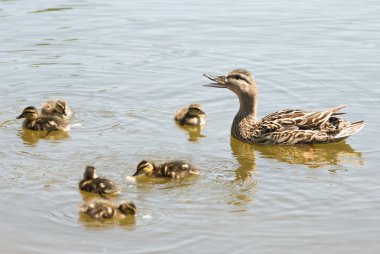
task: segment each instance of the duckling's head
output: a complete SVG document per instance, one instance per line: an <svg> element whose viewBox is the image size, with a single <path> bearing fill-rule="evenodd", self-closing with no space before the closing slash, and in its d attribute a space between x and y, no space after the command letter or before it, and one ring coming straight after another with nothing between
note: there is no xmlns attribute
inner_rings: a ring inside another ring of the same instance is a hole
<svg viewBox="0 0 380 254"><path fill-rule="evenodd" d="M96 178L97 178L96 170L95 167L91 166L87 166L83 175L84 179L86 180L90 180Z"/></svg>
<svg viewBox="0 0 380 254"><path fill-rule="evenodd" d="M202 108L201 104L197 103L192 103L194 104L190 104L188 108L188 113L190 116L194 116L196 117L202 115L206 115L206 114L202 109Z"/></svg>
<svg viewBox="0 0 380 254"><path fill-rule="evenodd" d="M27 107L23 110L23 112L15 119L25 118L29 120L35 120L38 116L39 115L38 111L35 107L31 106Z"/></svg>
<svg viewBox="0 0 380 254"><path fill-rule="evenodd" d="M238 95L248 93L256 92L257 90L256 83L252 74L248 71L244 69L237 69L232 71L225 76L211 76L204 73L204 76L217 83L211 83L205 86L220 88L227 88L232 91Z"/></svg>
<svg viewBox="0 0 380 254"><path fill-rule="evenodd" d="M62 115L63 116L68 117L68 111L70 110L66 102L62 100L56 100L58 101L52 100L48 100L42 107L42 113L45 114L49 115L54 114Z"/></svg>
<svg viewBox="0 0 380 254"><path fill-rule="evenodd" d="M137 208L136 207L134 203L132 202L127 201L120 203L119 207L118 207L121 212L126 215L135 215L136 213Z"/></svg>
<svg viewBox="0 0 380 254"><path fill-rule="evenodd" d="M56 111L56 112L65 116L67 116L67 105L65 101L59 100L57 102L56 100L54 111Z"/></svg>
<svg viewBox="0 0 380 254"><path fill-rule="evenodd" d="M153 163L148 161L143 160L138 164L137 169L133 176L134 177L142 175L148 175L152 173L155 167Z"/></svg>

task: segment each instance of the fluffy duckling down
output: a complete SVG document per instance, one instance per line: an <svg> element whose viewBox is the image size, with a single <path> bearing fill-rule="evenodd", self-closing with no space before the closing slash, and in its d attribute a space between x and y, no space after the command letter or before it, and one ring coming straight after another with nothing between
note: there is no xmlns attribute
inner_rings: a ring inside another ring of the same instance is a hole
<svg viewBox="0 0 380 254"><path fill-rule="evenodd" d="M199 175L201 171L194 166L186 162L181 160L177 160L165 162L159 165L156 165L152 162L143 160L138 164L136 172L133 175L133 177L136 177L144 175L150 177L163 177L176 179L180 179L195 175Z"/></svg>
<svg viewBox="0 0 380 254"><path fill-rule="evenodd" d="M80 212L89 216L94 219L113 219L111 218L119 219L123 219L129 216L136 214L137 209L134 203L129 201L125 201L121 203L117 206L112 203L106 199L95 199L86 203L80 207Z"/></svg>
<svg viewBox="0 0 380 254"><path fill-rule="evenodd" d="M95 193L102 195L105 194L111 194L116 195L120 194L121 190L121 188L110 180L103 177L99 177L97 176L95 167L91 166L87 166L83 175L83 179L79 182L79 189L86 192Z"/></svg>
<svg viewBox="0 0 380 254"><path fill-rule="evenodd" d="M191 104L187 107L185 107L177 111L174 118L177 123L181 125L197 126L201 126L206 124L206 114L202 109L202 108L201 104L197 103L192 103L194 104Z"/></svg>
<svg viewBox="0 0 380 254"><path fill-rule="evenodd" d="M21 114L16 118L18 119L25 118L24 122L23 123L23 127L30 130L45 131L67 131L71 128L68 122L62 119L56 118L55 117L41 116L36 108L32 106L30 106L25 108Z"/></svg>
<svg viewBox="0 0 380 254"><path fill-rule="evenodd" d="M73 112L72 112L71 108L66 101L62 100L49 100L43 104L41 109L41 113L43 116L54 117L61 119L67 120L68 119L72 116Z"/></svg>

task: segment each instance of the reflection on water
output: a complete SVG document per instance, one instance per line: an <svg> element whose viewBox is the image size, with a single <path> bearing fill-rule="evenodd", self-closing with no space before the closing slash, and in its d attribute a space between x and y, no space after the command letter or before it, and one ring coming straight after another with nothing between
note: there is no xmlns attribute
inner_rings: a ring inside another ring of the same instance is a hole
<svg viewBox="0 0 380 254"><path fill-rule="evenodd" d="M239 141L235 139L231 136L230 140L230 144L232 152L239 164L238 168L235 171L235 178L233 181L234 186L236 187L232 199L227 204L233 205L239 207L238 209L233 212L244 212L247 210L241 207L252 202L252 197L250 194L256 191L257 181L253 178L256 168L256 161L255 152L249 144Z"/></svg>
<svg viewBox="0 0 380 254"><path fill-rule="evenodd" d="M50 8L38 10L31 12L32 13L36 13L51 12L60 11L69 10L73 8L67 7L63 7L61 8Z"/></svg>
<svg viewBox="0 0 380 254"><path fill-rule="evenodd" d="M205 135L201 134L202 129L203 131L204 126L194 126L180 125L176 123L177 127L187 132L188 132L189 137L188 140L192 142L199 142L200 138L205 137L206 137Z"/></svg>
<svg viewBox="0 0 380 254"><path fill-rule="evenodd" d="M70 137L68 133L63 131L54 131L50 132L42 131L38 131L30 130L23 128L23 129L19 131L18 136L21 137L24 142L24 144L31 145L35 145L38 143L39 139L50 140L62 140L66 139Z"/></svg>
<svg viewBox="0 0 380 254"><path fill-rule="evenodd" d="M82 199L84 202L85 203L89 202L94 199L97 198L103 198L102 196L96 193L92 193L83 191L79 191L82 197ZM114 199L118 198L118 195L112 195L108 194L103 196L105 197L105 198L110 200L114 200Z"/></svg>
<svg viewBox="0 0 380 254"><path fill-rule="evenodd" d="M239 162L240 166L236 171L237 175L237 179L243 179L249 177L251 173L255 168L255 158L256 150L264 158L273 159L290 164L301 164L311 168L317 168L329 165L341 165L344 163L349 162L361 166L364 164L364 158L362 157L362 153L355 150L343 141L341 142L329 144L304 145L300 146L284 146L252 144L247 144L231 137L231 148L233 154Z"/></svg>
<svg viewBox="0 0 380 254"><path fill-rule="evenodd" d="M181 179L177 179L162 177L145 177L147 176L136 177L136 179L135 183L137 188L143 190L152 190L159 185L159 189L163 190L167 190L179 188L185 188L195 183L199 177L198 175L194 175L186 178Z"/></svg>
<svg viewBox="0 0 380 254"><path fill-rule="evenodd" d="M338 143L313 145L297 146L272 146L254 145L254 149L260 152L260 153L264 158L275 159L281 162L292 164L303 164L310 168L317 168L329 165L341 165L348 161L361 167L364 163L364 159L362 157L362 153L355 150L343 141Z"/></svg>
<svg viewBox="0 0 380 254"><path fill-rule="evenodd" d="M94 219L85 214L79 212L79 219L78 219L84 227L91 229L100 229L102 230L108 228L110 229L116 226L121 226L122 228L130 230L135 229L136 223L136 216L127 216L126 218L122 219L104 219L100 220Z"/></svg>
<svg viewBox="0 0 380 254"><path fill-rule="evenodd" d="M236 180L239 181L245 181L251 179L252 175L254 172L256 168L256 158L255 151L252 146L252 145L242 142L236 139L231 136L230 140L230 144L232 152L239 164L239 167L235 170L236 174Z"/></svg>
<svg viewBox="0 0 380 254"><path fill-rule="evenodd" d="M362 153L355 150L343 141L338 143L317 145L291 146L284 146L248 144L231 137L230 142L231 150L239 165L235 172L236 176L233 182L235 186L239 187L235 192L232 200L229 201L229 204L237 206L243 206L253 201L251 196L246 195L247 191L249 193L255 192L257 183L253 176L254 176L256 169L256 154L258 154L265 158L272 159L290 164L301 164L306 166L309 168L317 168L329 165L336 165L340 166L348 162L360 166L364 165L364 160L362 157ZM330 173L335 173L334 169L329 169ZM241 208L235 212L246 211Z"/></svg>
<svg viewBox="0 0 380 254"><path fill-rule="evenodd" d="M240 207L246 205L251 202L252 202L252 197L249 196L242 193L237 193L236 195L235 193L233 200L229 201L229 204L232 205ZM242 208L238 210L234 210L234 212L243 212L247 210Z"/></svg>

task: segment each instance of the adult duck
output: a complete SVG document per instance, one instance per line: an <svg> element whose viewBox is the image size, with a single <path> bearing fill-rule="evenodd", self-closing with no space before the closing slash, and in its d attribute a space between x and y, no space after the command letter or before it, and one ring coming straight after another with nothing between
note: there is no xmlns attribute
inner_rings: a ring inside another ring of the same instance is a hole
<svg viewBox="0 0 380 254"><path fill-rule="evenodd" d="M298 109L287 109L278 111L268 115L260 120L256 118L257 111L258 93L257 86L252 74L248 71L243 69L237 69L232 71L225 76L212 76L205 74L203 75L215 82L204 86L222 88L226 88L232 91L238 96L240 103L240 107L233 121L231 129L231 135L239 140L250 143L277 144L291 145L298 144L329 143L340 141L358 132L366 124L362 121L354 122L347 121L340 117L338 111L346 106L341 105L322 111L306 111Z"/></svg>

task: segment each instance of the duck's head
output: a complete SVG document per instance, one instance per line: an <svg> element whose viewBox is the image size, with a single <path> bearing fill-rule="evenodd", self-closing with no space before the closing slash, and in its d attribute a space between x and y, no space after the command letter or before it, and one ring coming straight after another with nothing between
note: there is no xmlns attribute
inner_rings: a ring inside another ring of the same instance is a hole
<svg viewBox="0 0 380 254"><path fill-rule="evenodd" d="M84 179L89 180L96 178L97 178L97 176L95 167L91 166L87 166L83 175Z"/></svg>
<svg viewBox="0 0 380 254"><path fill-rule="evenodd" d="M202 109L202 108L201 104L197 103L192 103L194 104L190 104L188 108L188 114L192 116L197 116L195 117L202 115L206 115L206 114Z"/></svg>
<svg viewBox="0 0 380 254"><path fill-rule="evenodd" d="M120 204L118 208L123 214L128 215L135 215L136 213L137 208L136 207L134 203L132 202L127 201L120 203Z"/></svg>
<svg viewBox="0 0 380 254"><path fill-rule="evenodd" d="M142 175L147 175L151 174L155 167L153 163L148 161L142 160L137 166L136 172L134 173L133 177L139 176Z"/></svg>
<svg viewBox="0 0 380 254"><path fill-rule="evenodd" d="M223 88L227 88L232 91L238 95L255 92L257 88L256 83L252 74L248 71L244 69L237 69L232 71L225 76L212 76L207 74L203 74L204 76L215 82L205 85L206 86L210 87Z"/></svg>
<svg viewBox="0 0 380 254"><path fill-rule="evenodd" d="M23 112L15 119L25 118L29 120L35 120L38 116L39 115L38 111L35 107L31 106L27 107L23 110Z"/></svg>

